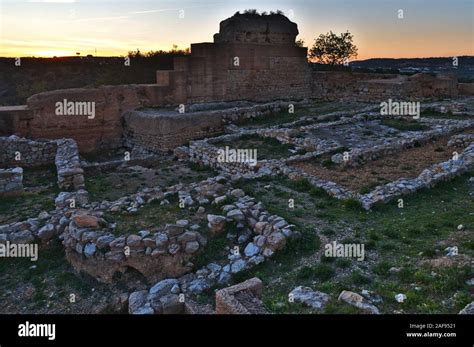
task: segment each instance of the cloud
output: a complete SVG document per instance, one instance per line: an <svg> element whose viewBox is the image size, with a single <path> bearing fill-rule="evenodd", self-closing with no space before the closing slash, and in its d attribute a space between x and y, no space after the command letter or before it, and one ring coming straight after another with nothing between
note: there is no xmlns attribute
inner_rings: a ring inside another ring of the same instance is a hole
<svg viewBox="0 0 474 347"><path fill-rule="evenodd" d="M121 15L120 16L116 16L100 17L96 17L77 19L73 20L73 22L80 22L97 21L112 20L129 19L129 16L125 16Z"/></svg>
<svg viewBox="0 0 474 347"><path fill-rule="evenodd" d="M137 11L131 12L131 14L139 14L156 13L168 11L177 11L183 9L181 8L171 8L169 9L157 9L153 10Z"/></svg>
<svg viewBox="0 0 474 347"><path fill-rule="evenodd" d="M76 3L76 0L28 0L29 3Z"/></svg>

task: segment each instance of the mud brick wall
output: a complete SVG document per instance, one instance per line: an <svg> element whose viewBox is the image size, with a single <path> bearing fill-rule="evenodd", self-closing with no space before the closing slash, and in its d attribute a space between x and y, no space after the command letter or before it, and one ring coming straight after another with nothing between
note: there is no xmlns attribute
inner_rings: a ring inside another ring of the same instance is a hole
<svg viewBox="0 0 474 347"><path fill-rule="evenodd" d="M459 94L464 95L474 96L474 83L460 83L459 82L458 87Z"/></svg>
<svg viewBox="0 0 474 347"><path fill-rule="evenodd" d="M124 86L105 86L97 88L78 88L46 92L34 95L27 100L28 107L32 113L32 118L19 122L16 132L22 136L33 138L41 138L56 139L65 137L75 139L81 152L91 152L101 149L115 148L122 145L122 112L142 106L147 106L159 104L174 103L173 95L169 94L170 87L162 87L155 85L126 85ZM90 119L85 115L56 115L55 108L56 103L64 100L76 102L95 102L95 119Z"/></svg>
<svg viewBox="0 0 474 347"><path fill-rule="evenodd" d="M225 125L229 122L237 122L251 118L268 116L275 112L278 112L283 107L287 107L288 102L272 102L274 103L259 104L254 106L230 108L226 109L195 112L180 114L178 112L163 114L158 109L155 113L151 110L143 111L137 110L129 111L124 114L124 126L125 144L129 147L139 146L151 151L155 152L171 150L192 140L215 136L223 133ZM229 104L229 107L234 104Z"/></svg>
<svg viewBox="0 0 474 347"><path fill-rule="evenodd" d="M176 80L177 94L184 96L188 103L200 102L241 100L258 101L268 101L280 99L302 99L310 96L311 86L311 71L306 59L307 49L293 45L283 44L270 45L260 44L232 43L202 43L191 45L192 56L188 57L175 59L175 70L167 72ZM163 83L164 78L159 77L159 82ZM238 58L238 65L235 64L235 58Z"/></svg>
<svg viewBox="0 0 474 347"><path fill-rule="evenodd" d="M137 145L152 151L163 151L174 148L192 139L205 137L215 135L223 132L224 126L222 119L218 114L201 114L203 113L193 114L159 115L151 115L138 111L129 111L124 114L124 119L126 126L125 130L126 146L133 147Z"/></svg>
<svg viewBox="0 0 474 347"><path fill-rule="evenodd" d="M15 133L17 128L20 121L25 121L32 118L32 114L26 105L21 105L19 106L0 106L0 136L7 136Z"/></svg>
<svg viewBox="0 0 474 347"><path fill-rule="evenodd" d="M22 182L23 178L23 169L19 167L9 169L0 169L0 196L5 195L21 193L23 190L23 186Z"/></svg>
<svg viewBox="0 0 474 347"><path fill-rule="evenodd" d="M54 163L57 147L56 143L51 141L45 141L37 140L39 141L30 140L12 135L9 137L0 137L0 167L10 167L15 166L28 167L46 165ZM20 160L16 160L17 151L20 155Z"/></svg>

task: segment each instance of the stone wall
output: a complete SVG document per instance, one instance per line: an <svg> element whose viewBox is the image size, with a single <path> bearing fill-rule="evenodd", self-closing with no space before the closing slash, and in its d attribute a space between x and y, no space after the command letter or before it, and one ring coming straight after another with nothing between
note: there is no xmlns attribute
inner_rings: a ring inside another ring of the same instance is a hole
<svg viewBox="0 0 474 347"><path fill-rule="evenodd" d="M422 73L411 76L404 76L392 74L362 73L346 72L329 72L313 71L311 80L312 82L312 98L331 101L344 100L349 101L378 102L390 100L408 100L441 99L449 97L456 97L458 94L458 85L457 80L454 76L444 75L434 76Z"/></svg>
<svg viewBox="0 0 474 347"><path fill-rule="evenodd" d="M56 143L54 141L40 140L35 140L37 141L21 138L13 135L8 137L0 137L0 167L10 167L15 166L28 167L46 165L54 163L57 147Z"/></svg>
<svg viewBox="0 0 474 347"><path fill-rule="evenodd" d="M440 182L449 180L466 172L474 169L474 142L473 142L459 154L459 158L446 161L441 163L435 164L425 170L417 177L413 179L407 179L403 178L387 184L376 187L372 192L358 197L363 207L367 210L377 203L386 203L398 197L413 193L423 188L430 188Z"/></svg>
<svg viewBox="0 0 474 347"><path fill-rule="evenodd" d="M23 183L22 185L23 177L23 170L20 166L15 168L7 169L0 169L0 195L11 194L17 194L23 192Z"/></svg>
<svg viewBox="0 0 474 347"><path fill-rule="evenodd" d="M215 296L216 304L216 314L262 314L267 313L260 299L262 292L263 285L261 280L255 277L243 282L217 291Z"/></svg>
<svg viewBox="0 0 474 347"><path fill-rule="evenodd" d="M9 137L0 137L0 167L10 167L14 166L25 167L31 167L54 164L56 165L57 171L58 184L59 188L67 190L78 190L84 188L84 181L83 170L80 163L78 148L76 142L72 139L46 140L30 140L13 135Z"/></svg>
<svg viewBox="0 0 474 347"><path fill-rule="evenodd" d="M297 47L294 40L298 32L297 26L282 15L264 16L241 15L229 18L221 23L221 31L215 37L215 42L191 44L191 55L174 59L174 70L157 71L155 85L142 85L103 86L98 88L79 88L53 91L36 94L28 98L26 106L0 107L0 133L15 134L29 138L41 138L56 139L65 137L75 139L81 152L91 152L123 146L123 113L142 107L188 105L194 103L245 100L252 102L269 102L275 100L299 100L306 99L329 100L347 100L377 102L393 99L411 100L453 97L458 96L458 83L454 77L419 74L407 77L387 74L313 71L307 60L307 47ZM205 115L200 116L201 125L194 126L195 119L187 115L180 118L170 117L142 120L158 132L154 135L134 120L141 113L127 113L125 120L131 125L124 135L134 137L137 141L154 148L168 149L191 139L214 135L220 131L220 121L213 116ZM95 103L96 116L91 120L85 115L64 116L56 115L55 104L64 100ZM460 94L473 95L473 86L466 84L459 84ZM176 125L175 119L182 122L183 126ZM153 138L160 137L160 142Z"/></svg>
<svg viewBox="0 0 474 347"><path fill-rule="evenodd" d="M78 148L76 142L71 139L61 139L56 141L57 145L57 150L55 158L55 163L57 168L58 182L59 188L69 190L79 190L85 188L84 173L80 163Z"/></svg>
<svg viewBox="0 0 474 347"><path fill-rule="evenodd" d="M246 104L242 107L232 107L234 103L224 104L217 103L209 105L212 109L205 110L204 105L190 105L188 112L181 114L176 111L144 110L127 111L124 115L124 126L125 144L129 147L139 146L154 152L171 150L192 140L218 135L224 132L224 128L227 123L233 122L238 123L247 119L263 117L269 117L287 106L288 102L275 102L263 104L251 105ZM218 109L223 106L227 108Z"/></svg>
<svg viewBox="0 0 474 347"><path fill-rule="evenodd" d="M0 136L6 136L11 135L16 133L20 121L26 121L32 118L32 114L26 105L21 105L19 106L0 106Z"/></svg>
<svg viewBox="0 0 474 347"><path fill-rule="evenodd" d="M474 83L458 83L458 90L460 95L463 95L474 96Z"/></svg>
<svg viewBox="0 0 474 347"><path fill-rule="evenodd" d="M175 59L175 70L162 72L175 80L176 94L182 98L183 102L201 102L243 100L256 101L269 101L277 99L300 99L311 96L311 71L306 59L307 49L293 45L275 45L236 43L201 43L191 45L192 55L188 57ZM167 79L158 77L160 83Z"/></svg>
<svg viewBox="0 0 474 347"><path fill-rule="evenodd" d="M228 43L232 42L268 44L294 44L296 37L299 33L296 23L292 22L282 14L276 14L264 15L245 13L236 13L235 15L221 22L219 33L214 35L214 42L219 43Z"/></svg>
<svg viewBox="0 0 474 347"><path fill-rule="evenodd" d="M160 105L169 103L174 105L173 95L168 94L170 88L153 85L127 85L125 86L105 86L97 88L82 88L61 90L46 92L34 95L28 99L28 107L32 115L32 119L19 120L15 133L30 138L41 138L56 139L65 137L75 139L81 152L91 152L101 149L114 148L122 146L122 112L143 106ZM91 120L85 115L56 115L56 103L64 100L76 102L95 102L95 117Z"/></svg>
<svg viewBox="0 0 474 347"><path fill-rule="evenodd" d="M167 225L163 232L153 233L129 234L120 236L111 234L108 230L101 227L106 223L90 211L75 211L65 232L62 237L67 259L78 272L84 272L103 282L109 283L113 281L115 274L124 273L129 269L134 269L150 281L156 281L167 276L179 276L191 271L189 260L207 241L197 232L185 230L184 226L174 225Z"/></svg>

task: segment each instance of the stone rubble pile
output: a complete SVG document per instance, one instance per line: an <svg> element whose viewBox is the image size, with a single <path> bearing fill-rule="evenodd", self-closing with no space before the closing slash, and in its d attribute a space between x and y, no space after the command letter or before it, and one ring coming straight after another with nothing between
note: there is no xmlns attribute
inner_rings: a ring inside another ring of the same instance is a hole
<svg viewBox="0 0 474 347"><path fill-rule="evenodd" d="M471 142L474 142L474 134L456 134L458 135L453 135L446 145L449 147L453 147L464 148L468 146Z"/></svg>
<svg viewBox="0 0 474 347"><path fill-rule="evenodd" d="M64 224L60 224L60 216L57 214L51 214L43 210L37 217L28 219L24 221L11 223L3 225L0 225L0 243L6 243L7 241L13 244L23 244L38 243L45 244L55 236L60 234L64 229Z"/></svg>
<svg viewBox="0 0 474 347"><path fill-rule="evenodd" d="M246 195L240 189L235 189L229 194L238 199L233 203L226 204L221 207L223 215L208 215L208 227L215 232L220 233L226 230L220 226L224 223L236 224L238 230L251 229L251 242L240 240L246 246L241 248L231 248L225 261L212 262L193 273L189 273L175 279L170 278L161 281L154 285L147 293L137 294L131 293L134 297L139 295L144 300L140 301L141 305L130 306L130 313L163 313L160 309L160 304L156 305L157 301L161 303L170 301L175 302L181 293L186 297L204 292L216 285L224 285L230 282L234 274L247 270L261 263L278 251L284 248L288 239L298 234L291 225L282 218L271 214L265 210L261 203Z"/></svg>
<svg viewBox="0 0 474 347"><path fill-rule="evenodd" d="M292 227L283 218L269 214L262 205L239 189L232 189L226 182L226 177L218 176L198 183L192 183L188 185L179 184L163 190L159 188L147 188L138 193L112 201L85 203L82 209L70 210L67 205L63 208L61 222L66 226L61 237L66 250L66 257L77 270L83 271L105 282L111 282L115 273L125 271L129 268L133 268L152 281L168 277L188 276L182 284L183 292L198 292L216 283L226 283L231 275L260 263L285 246L286 240L294 234ZM117 213L134 214L143 206L152 202L164 205L169 204L168 199L176 193L187 208L192 206L194 213L207 223L211 237L232 229L226 237L243 245L240 251L231 250L226 263L211 267L214 274L207 273L209 269L204 268L194 274L186 274L193 268L192 257L199 253L207 245L207 240L199 231L202 225L196 224L192 225L186 220L179 220L174 224L167 224L153 229L119 235L115 232L116 224L107 222L104 218L104 213ZM221 210L223 214L205 213L213 208ZM128 255L123 251L128 246ZM201 275L206 272L205 280Z"/></svg>

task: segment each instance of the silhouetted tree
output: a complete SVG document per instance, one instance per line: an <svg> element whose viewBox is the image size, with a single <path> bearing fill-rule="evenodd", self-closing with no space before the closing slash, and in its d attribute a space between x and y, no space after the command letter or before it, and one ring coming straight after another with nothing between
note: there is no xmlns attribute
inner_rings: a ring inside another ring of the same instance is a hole
<svg viewBox="0 0 474 347"><path fill-rule="evenodd" d="M304 41L303 39L299 39L295 41L295 45L298 47L304 47L305 42Z"/></svg>
<svg viewBox="0 0 474 347"><path fill-rule="evenodd" d="M339 36L330 31L329 33L320 35L316 40L309 52L309 57L314 60L321 63L333 65L338 65L343 64L345 60L357 56L358 49L353 43L353 35L349 33L349 31L340 34Z"/></svg>

